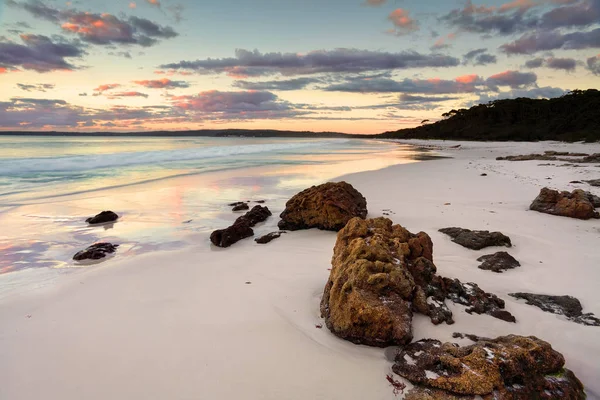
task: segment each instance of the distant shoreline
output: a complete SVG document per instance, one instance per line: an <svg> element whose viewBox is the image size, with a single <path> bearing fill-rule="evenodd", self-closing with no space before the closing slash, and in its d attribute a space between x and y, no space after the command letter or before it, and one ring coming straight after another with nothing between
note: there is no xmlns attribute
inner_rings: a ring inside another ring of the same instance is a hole
<svg viewBox="0 0 600 400"><path fill-rule="evenodd" d="M159 131L137 132L71 132L49 131L0 131L0 136L45 136L58 137L62 136L69 137L242 137L263 138L272 137L295 138L365 138L376 137L376 135L352 134L333 132L286 131L272 130L242 130L228 129L226 130L201 130L179 131Z"/></svg>

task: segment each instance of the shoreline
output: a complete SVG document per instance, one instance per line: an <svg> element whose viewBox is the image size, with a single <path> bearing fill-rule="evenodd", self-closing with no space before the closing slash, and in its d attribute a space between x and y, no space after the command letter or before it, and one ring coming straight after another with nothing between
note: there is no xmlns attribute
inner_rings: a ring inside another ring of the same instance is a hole
<svg viewBox="0 0 600 400"><path fill-rule="evenodd" d="M196 233L197 243L183 250L161 251L119 259L119 254L109 262L67 277L57 286L0 301L0 319L6 323L0 328L0 398L96 399L117 398L142 399L234 398L261 399L395 399L386 377L392 367L383 350L354 345L333 336L321 322L318 305L329 271L335 233L312 230L289 233L267 245L257 245L249 238L225 250L211 248L207 233ZM600 189L568 182L600 177L600 169L594 165L579 167L538 166L538 161L519 162L495 161L496 156L559 150L600 152L600 144L431 141L410 140L399 143L440 145L454 158L400 165L342 176L367 198L369 218L381 216L384 209L394 210L389 218L413 232L425 231L433 238L435 262L441 275L474 283L506 300L506 309L517 317L516 325L484 315L467 315L463 307L449 303L457 324L435 326L418 314L414 319L414 341L427 337L464 343L450 337L454 331L493 337L510 333L539 336L565 356L566 364L583 382L591 399L600 397L599 367L600 347L596 339L599 328L581 326L507 296L516 291L575 296L582 302L585 312L600 313L596 284L600 278L600 254L594 251L600 232L598 220L583 221L526 211L542 186L571 190L580 187L598 195ZM501 231L512 238L514 247L508 250L523 266L500 274L479 270L476 258L499 250L492 248L478 252L461 248L436 230L450 226ZM273 210L273 215L259 230L275 227L280 210ZM459 150L446 148L461 143Z"/></svg>

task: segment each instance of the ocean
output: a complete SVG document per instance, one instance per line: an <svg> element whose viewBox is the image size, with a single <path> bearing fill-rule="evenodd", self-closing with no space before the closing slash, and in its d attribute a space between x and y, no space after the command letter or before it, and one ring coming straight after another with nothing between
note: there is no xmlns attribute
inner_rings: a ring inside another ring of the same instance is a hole
<svg viewBox="0 0 600 400"><path fill-rule="evenodd" d="M351 139L209 138L0 136L0 249L0 295L33 284L46 284L62 273L91 266L74 263L71 259L74 253L98 241L108 241L120 244L118 257L130 257L155 251L169 251L195 245L210 246L206 234L212 230L228 226L236 216L226 204L233 202L264 200L274 215L264 229L272 229L287 200L295 193L307 187L351 173L384 168L395 164L416 162L429 156L426 150L393 142ZM121 216L117 224L91 228L83 221L103 210L112 210Z"/></svg>

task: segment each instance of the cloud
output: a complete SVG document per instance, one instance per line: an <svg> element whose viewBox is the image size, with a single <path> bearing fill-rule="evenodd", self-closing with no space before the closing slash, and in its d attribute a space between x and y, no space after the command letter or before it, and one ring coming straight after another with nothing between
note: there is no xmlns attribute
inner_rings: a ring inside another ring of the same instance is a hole
<svg viewBox="0 0 600 400"><path fill-rule="evenodd" d="M133 57L129 51L120 51L118 52L109 52L108 54L110 55L117 56L130 59Z"/></svg>
<svg viewBox="0 0 600 400"><path fill-rule="evenodd" d="M541 51L545 51L563 49L575 49L600 48L600 27L591 31L583 32L563 33L551 31L545 31L526 34L515 41L501 46L501 50L508 54L532 54Z"/></svg>
<svg viewBox="0 0 600 400"><path fill-rule="evenodd" d="M558 58L552 57L546 60L546 67L553 69L558 69L568 71L575 71L577 65L577 61L572 58Z"/></svg>
<svg viewBox="0 0 600 400"><path fill-rule="evenodd" d="M353 92L358 93L404 93L435 94L470 93L478 91L478 87L484 85L483 79L476 75L460 76L453 80L445 80L437 78L429 79L406 79L399 81L385 78L373 79L353 79L342 83L334 84L324 88L325 91Z"/></svg>
<svg viewBox="0 0 600 400"><path fill-rule="evenodd" d="M463 56L463 64L465 65L469 64L476 65L482 65L495 64L497 61L497 56L493 55L487 53L487 49L483 48L482 49L478 49L470 51Z"/></svg>
<svg viewBox="0 0 600 400"><path fill-rule="evenodd" d="M134 2L130 2L129 4L129 8L131 9L135 9L137 6L138 5Z"/></svg>
<svg viewBox="0 0 600 400"><path fill-rule="evenodd" d="M600 77L600 53L599 55L591 57L587 59L587 67L591 73L592 72L595 75L599 75Z"/></svg>
<svg viewBox="0 0 600 400"><path fill-rule="evenodd" d="M82 93L78 93L80 94L77 96L84 97L88 96L89 95L85 92Z"/></svg>
<svg viewBox="0 0 600 400"><path fill-rule="evenodd" d="M541 67L543 64L545 60L542 58L534 58L534 59L526 61L525 66L528 68L532 68L532 69Z"/></svg>
<svg viewBox="0 0 600 400"><path fill-rule="evenodd" d="M9 70L14 70L18 67L27 70L31 70L42 73L46 72L63 70L75 70L77 67L70 63L66 58L81 58L85 53L81 47L74 43L55 39L53 40L45 36L28 34L19 36L24 43L23 45L10 42L0 42L0 67Z"/></svg>
<svg viewBox="0 0 600 400"><path fill-rule="evenodd" d="M454 57L438 54L425 55L414 51L407 51L396 53L342 48L328 51L313 51L305 54L289 53L261 53L257 50L251 51L239 49L235 51L235 58L208 59L164 64L158 68L173 70L183 69L196 71L202 73L225 73L233 77L242 78L253 76L263 76L277 74L288 75L302 75L337 72L351 72L355 73L375 71L435 67L449 67L459 65L459 60Z"/></svg>
<svg viewBox="0 0 600 400"><path fill-rule="evenodd" d="M24 2L17 2L13 0L7 0L8 4L25 10L31 13L34 17L52 22L60 26L63 31L75 34L83 41L98 45L121 44L138 45L146 47L156 44L159 40L172 38L179 35L171 27L159 25L149 20L133 16L126 19L122 19L111 14L105 13L80 12L74 9L61 10L36 0L31 0Z"/></svg>
<svg viewBox="0 0 600 400"><path fill-rule="evenodd" d="M116 83L112 84L103 84L93 89L93 91L100 93L102 93L106 91L121 87L121 85Z"/></svg>
<svg viewBox="0 0 600 400"><path fill-rule="evenodd" d="M576 2L569 0L564 1L558 0L533 1L527 0L517 0L506 3L499 7L474 6L471 0L468 0L464 8L452 10L439 19L454 28L468 32L507 35L539 29L551 30L559 28L588 27L597 23L600 19L600 0L583 0ZM558 6L544 13L532 13L533 8L547 5L550 3Z"/></svg>
<svg viewBox="0 0 600 400"><path fill-rule="evenodd" d="M441 37L437 39L432 47L432 49L437 49L448 48L452 46L447 42L453 40L457 37L455 33L449 33L448 35Z"/></svg>
<svg viewBox="0 0 600 400"><path fill-rule="evenodd" d="M552 87L535 87L537 88L525 89L518 89L505 92L501 92L493 96L485 95L481 95L478 101L473 102L471 105L479 104L502 99L511 99L523 97L530 98L553 98L560 97L568 92L564 89Z"/></svg>
<svg viewBox="0 0 600 400"><path fill-rule="evenodd" d="M490 76L486 81L488 86L493 89L497 86L508 86L513 89L518 89L529 86L534 85L537 81L537 75L531 72L525 73L517 71L506 71Z"/></svg>
<svg viewBox="0 0 600 400"><path fill-rule="evenodd" d="M116 99L126 97L142 97L147 98L148 94L143 93L135 91L124 91L126 92L122 92L110 93L107 97L107 98L112 99Z"/></svg>
<svg viewBox="0 0 600 400"><path fill-rule="evenodd" d="M191 85L185 81L174 81L167 78L163 78L156 80L138 80L132 82L138 85L153 89L164 89L183 88L187 88Z"/></svg>
<svg viewBox="0 0 600 400"><path fill-rule="evenodd" d="M241 89L262 91L269 90L280 91L301 90L312 84L321 82L321 79L315 78L298 78L289 80L254 82L239 80L234 82L233 86Z"/></svg>
<svg viewBox="0 0 600 400"><path fill-rule="evenodd" d="M400 8L398 8L390 13L388 17L388 21L389 19L395 27L389 32L399 36L408 34L415 31L419 29L417 22L411 18L408 11Z"/></svg>
<svg viewBox="0 0 600 400"><path fill-rule="evenodd" d="M25 84L17 83L17 87L21 90L30 92L35 91L46 92L47 90L51 90L55 88L55 84Z"/></svg>
<svg viewBox="0 0 600 400"><path fill-rule="evenodd" d="M162 6L161 5L161 4L159 0L146 0L148 4L158 7Z"/></svg>

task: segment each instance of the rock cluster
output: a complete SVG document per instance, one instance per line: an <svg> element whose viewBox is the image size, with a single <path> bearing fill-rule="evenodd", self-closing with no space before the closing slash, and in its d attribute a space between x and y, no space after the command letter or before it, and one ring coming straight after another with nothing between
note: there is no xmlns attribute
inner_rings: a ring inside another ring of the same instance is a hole
<svg viewBox="0 0 600 400"><path fill-rule="evenodd" d="M508 253L503 251L492 254L481 256L476 260L483 263L477 267L484 270L489 270L494 272L501 273L505 270L512 269L516 268L522 265L513 257Z"/></svg>
<svg viewBox="0 0 600 400"><path fill-rule="evenodd" d="M257 223L265 221L268 217L272 215L268 208L258 205L254 207L244 215L239 217L230 227L212 232L210 239L215 246L222 247L228 247L242 239L253 236L254 232L252 229Z"/></svg>
<svg viewBox="0 0 600 400"><path fill-rule="evenodd" d="M109 254L115 253L119 244L103 243L97 243L90 246L84 250L78 252L73 256L73 260L77 261L92 260L98 260L104 258Z"/></svg>
<svg viewBox="0 0 600 400"><path fill-rule="evenodd" d="M117 214L111 211L102 211L102 212L93 217L86 219L87 224L99 224L112 222L116 221L119 217Z"/></svg>
<svg viewBox="0 0 600 400"><path fill-rule="evenodd" d="M448 399L461 398L472 399L476 396L481 396L485 399L514 400L541 399L585 399L585 394L583 385L570 370L564 368L565 358L552 348L550 344L533 336L527 337L511 335L491 339L481 338L473 345L461 347L453 343L442 343L436 340L426 339L405 346L396 356L393 371L418 386L406 397L413 399Z"/></svg>
<svg viewBox="0 0 600 400"><path fill-rule="evenodd" d="M502 246L511 247L512 245L509 237L499 232L479 231L473 231L468 229L453 227L449 228L445 228L438 230L441 232L451 237L452 241L462 246L470 249L477 250L492 246Z"/></svg>
<svg viewBox="0 0 600 400"><path fill-rule="evenodd" d="M561 192L547 188L543 188L540 193L530 206L530 209L536 211L553 215L582 219L600 218L600 214L594 209L600 205L600 198L588 192L584 192L582 189L577 189L570 193L566 191Z"/></svg>
<svg viewBox="0 0 600 400"><path fill-rule="evenodd" d="M546 312L549 312L554 314L563 315L572 321L583 325L592 326L600 326L600 319L596 318L592 313L588 313L584 314L582 306L579 300L571 296L557 296L526 293L513 293L509 295L515 298L526 300L527 304L535 306Z"/></svg>
<svg viewBox="0 0 600 400"><path fill-rule="evenodd" d="M415 235L399 225L393 225L391 220L382 217L368 220L353 218L338 234L332 261L332 268L321 302L321 313L329 329L338 336L352 342L382 347L409 343L412 339L412 316L414 311L429 316L434 325L444 322L453 323L452 313L445 304L445 298L469 306L468 312L485 313L506 320L515 320L508 312L502 310L504 302L493 295L486 293L473 284L463 284L459 281L438 276L433 261L433 245L429 236L422 232Z"/></svg>
<svg viewBox="0 0 600 400"><path fill-rule="evenodd" d="M367 212L367 203L365 198L351 185L345 182L331 182L309 188L293 196L286 204L286 209L280 214L281 220L278 225L281 230L295 230L315 228L326 230L338 231L344 227L349 220L355 217L366 218Z"/></svg>

